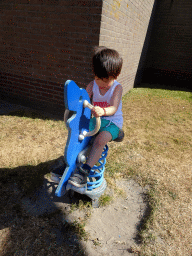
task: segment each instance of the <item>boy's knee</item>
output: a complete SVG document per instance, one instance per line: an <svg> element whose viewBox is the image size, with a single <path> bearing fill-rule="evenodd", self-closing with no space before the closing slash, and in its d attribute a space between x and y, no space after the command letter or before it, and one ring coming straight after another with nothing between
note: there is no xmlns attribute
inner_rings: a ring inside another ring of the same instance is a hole
<svg viewBox="0 0 192 256"><path fill-rule="evenodd" d="M106 132L102 132L96 137L95 142L98 146L102 146L104 147L110 140L111 142L112 137L110 133Z"/></svg>

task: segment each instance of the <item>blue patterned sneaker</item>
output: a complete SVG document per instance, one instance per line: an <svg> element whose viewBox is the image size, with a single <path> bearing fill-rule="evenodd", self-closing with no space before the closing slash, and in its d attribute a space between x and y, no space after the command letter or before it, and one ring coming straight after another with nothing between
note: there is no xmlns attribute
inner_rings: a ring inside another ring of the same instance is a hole
<svg viewBox="0 0 192 256"><path fill-rule="evenodd" d="M87 178L89 175L89 171L85 169L84 169L81 167L79 167L77 171L69 178L68 183L76 187L86 187L87 185Z"/></svg>

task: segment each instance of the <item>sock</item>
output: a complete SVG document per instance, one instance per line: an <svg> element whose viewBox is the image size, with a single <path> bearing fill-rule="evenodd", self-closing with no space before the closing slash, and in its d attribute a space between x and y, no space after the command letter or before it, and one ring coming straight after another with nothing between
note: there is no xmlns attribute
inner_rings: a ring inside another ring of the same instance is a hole
<svg viewBox="0 0 192 256"><path fill-rule="evenodd" d="M85 164L83 164L82 168L89 171L90 173L91 167L89 165Z"/></svg>

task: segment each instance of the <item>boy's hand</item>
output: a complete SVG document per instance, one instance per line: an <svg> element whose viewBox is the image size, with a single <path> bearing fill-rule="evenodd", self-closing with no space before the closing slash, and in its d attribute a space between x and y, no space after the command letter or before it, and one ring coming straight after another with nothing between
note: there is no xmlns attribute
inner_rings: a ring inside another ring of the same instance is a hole
<svg viewBox="0 0 192 256"><path fill-rule="evenodd" d="M93 111L91 111L94 116L96 117L100 117L104 115L105 115L105 113L104 109L98 106L96 106L91 110Z"/></svg>

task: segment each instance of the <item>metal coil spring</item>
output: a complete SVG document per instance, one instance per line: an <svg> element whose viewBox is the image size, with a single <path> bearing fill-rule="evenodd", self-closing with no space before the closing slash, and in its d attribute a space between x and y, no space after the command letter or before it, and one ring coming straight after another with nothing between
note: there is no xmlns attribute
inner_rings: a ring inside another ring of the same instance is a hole
<svg viewBox="0 0 192 256"><path fill-rule="evenodd" d="M89 177L88 176L89 181L87 183L87 190L92 190L97 188L102 184L104 177L104 173L105 169L106 159L108 151L108 147L107 144L104 148L100 158L97 164L91 169Z"/></svg>

